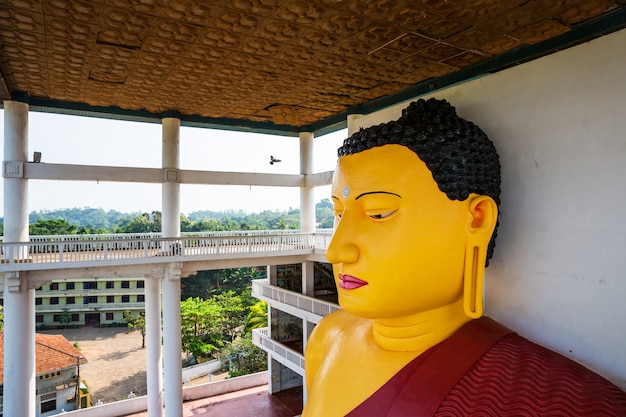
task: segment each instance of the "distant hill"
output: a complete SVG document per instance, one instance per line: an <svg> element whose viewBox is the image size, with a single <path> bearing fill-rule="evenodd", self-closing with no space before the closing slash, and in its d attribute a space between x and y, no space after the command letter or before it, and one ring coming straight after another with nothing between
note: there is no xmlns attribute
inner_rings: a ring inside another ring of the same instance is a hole
<svg viewBox="0 0 626 417"><path fill-rule="evenodd" d="M85 207L83 208L76 208L52 210L48 210L34 211L29 214L29 224L35 223L39 220L53 220L62 219L78 227L83 227L91 229L100 229L111 230L115 226L125 219L131 220L142 213L137 212L133 213L124 213L113 210L106 211L101 208L93 208Z"/></svg>
<svg viewBox="0 0 626 417"><path fill-rule="evenodd" d="M32 226L36 224L49 226L51 221L62 220L76 227L78 233L119 233L140 232L160 230L161 213L157 211L146 213L137 212L127 213L99 208L84 207L63 209L34 211L29 214L29 222ZM298 229L300 225L300 209L290 209L281 211L264 211L257 213L247 213L242 210L216 211L207 210L191 212L188 216L181 214L181 231L233 230L249 230ZM329 199L323 199L316 206L316 221L319 227L330 228L333 224L333 207ZM3 217L0 222L3 223Z"/></svg>

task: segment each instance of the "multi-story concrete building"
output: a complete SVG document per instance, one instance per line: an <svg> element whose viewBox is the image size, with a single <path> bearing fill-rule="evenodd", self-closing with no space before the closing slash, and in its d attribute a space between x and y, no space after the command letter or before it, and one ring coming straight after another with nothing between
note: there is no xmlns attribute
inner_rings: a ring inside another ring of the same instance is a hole
<svg viewBox="0 0 626 417"><path fill-rule="evenodd" d="M35 291L35 320L37 327L64 326L64 325L81 326L117 325L124 324L123 315L126 310L135 315L145 310L144 278L140 275L132 277L104 277L100 279L71 279L55 280L42 286Z"/></svg>
<svg viewBox="0 0 626 417"><path fill-rule="evenodd" d="M42 285L35 291L35 321L37 328L91 326L106 326L125 325L123 318L124 312L128 311L135 315L145 311L144 277L140 276L129 276L127 277L105 277L100 279L90 278L59 279ZM0 306L4 303L3 292L0 292Z"/></svg>

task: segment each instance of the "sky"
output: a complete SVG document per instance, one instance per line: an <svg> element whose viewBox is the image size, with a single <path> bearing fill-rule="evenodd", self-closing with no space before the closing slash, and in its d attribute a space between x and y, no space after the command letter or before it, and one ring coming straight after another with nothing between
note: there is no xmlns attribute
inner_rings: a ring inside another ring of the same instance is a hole
<svg viewBox="0 0 626 417"><path fill-rule="evenodd" d="M54 114L31 111L29 115L29 160L35 151L42 153L41 163L161 168L161 124L143 123ZM299 138L205 129L181 127L180 136L180 169L189 170L299 174ZM30 180L28 211L33 211L88 207L117 210L124 213L161 211L161 184L67 181ZM299 207L299 189L287 187L227 186L187 185L181 186L181 213L187 215L195 211L205 210L220 211L233 210L253 213L265 210L285 210ZM345 130L314 138L314 172L333 171L336 161L336 151L347 134ZM315 201L330 197L330 186L315 187ZM4 111L0 109L0 131L4 137ZM270 166L270 154L282 161ZM4 195L3 181L0 181L0 195ZM4 216L4 206L0 204L0 216ZM0 153L4 161L4 141Z"/></svg>

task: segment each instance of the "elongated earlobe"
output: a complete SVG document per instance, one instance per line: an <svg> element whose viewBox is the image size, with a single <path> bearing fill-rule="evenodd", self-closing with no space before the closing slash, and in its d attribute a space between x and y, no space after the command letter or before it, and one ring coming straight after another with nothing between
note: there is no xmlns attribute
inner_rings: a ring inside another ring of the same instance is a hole
<svg viewBox="0 0 626 417"><path fill-rule="evenodd" d="M469 206L470 214L468 222L468 237L465 252L464 279L463 301L464 311L467 316L474 319L481 317L484 313L484 303L483 299L485 266L486 262L488 246L496 224L498 211L496 203L489 196L477 196L472 199Z"/></svg>
<svg viewBox="0 0 626 417"><path fill-rule="evenodd" d="M463 301L464 311L467 316L473 319L479 318L483 315L484 311L483 291L484 287L484 273L486 257L486 247L482 248L478 246L470 245L466 246L465 261Z"/></svg>

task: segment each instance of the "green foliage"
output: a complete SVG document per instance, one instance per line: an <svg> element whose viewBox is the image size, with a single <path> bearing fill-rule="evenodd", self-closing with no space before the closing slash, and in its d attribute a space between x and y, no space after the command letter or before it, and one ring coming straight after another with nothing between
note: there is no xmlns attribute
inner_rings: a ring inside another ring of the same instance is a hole
<svg viewBox="0 0 626 417"><path fill-rule="evenodd" d="M133 218L136 214L126 214L113 210L105 211L102 209L88 208L86 207L81 209L79 208L52 210L32 211L29 216L29 223L35 223L38 219L47 220L62 219L71 224L76 225L77 228L91 231L86 233L99 233L93 231L102 230L112 230L115 224L124 218Z"/></svg>
<svg viewBox="0 0 626 417"><path fill-rule="evenodd" d="M152 233L161 231L161 213L157 211L153 211L152 213L144 213L135 217L131 220L115 227L115 233Z"/></svg>
<svg viewBox="0 0 626 417"><path fill-rule="evenodd" d="M60 324L61 324L65 327L63 328L67 328L67 326L71 321L71 317L70 313L66 312L65 312L60 315L59 320Z"/></svg>
<svg viewBox="0 0 626 417"><path fill-rule="evenodd" d="M225 342L233 342L237 336L241 333L242 328L249 310L243 295L237 295L234 290L229 290L212 297L219 307L222 320L222 333L225 337Z"/></svg>
<svg viewBox="0 0 626 417"><path fill-rule="evenodd" d="M266 301L260 300L255 304L249 307L250 311L246 319L244 329L244 333L250 333L254 329L264 328L268 326L268 305Z"/></svg>
<svg viewBox="0 0 626 417"><path fill-rule="evenodd" d="M146 323L145 322L145 313L143 312L137 315L133 315L129 310L123 311L123 319L126 323L128 328L132 331L139 330L142 336L142 344L141 349L145 348Z"/></svg>
<svg viewBox="0 0 626 417"><path fill-rule="evenodd" d="M161 231L161 214L158 210L150 213L123 213L113 210L106 210L85 207L81 208L33 211L29 215L30 235L91 234L116 233L144 233ZM193 212L189 216L181 215L181 232L190 232L221 231L240 230L275 230L296 229L300 228L299 209L291 209L284 211L272 211L268 210L257 213L247 213L243 211L231 211L217 212L208 210ZM320 227L332 227L333 219L332 203L327 199L323 199L316 206L316 221ZM3 234L3 219L0 218L0 235Z"/></svg>
<svg viewBox="0 0 626 417"><path fill-rule="evenodd" d="M38 219L35 223L29 225L29 235L69 235L76 234L78 230L76 226L69 223L65 220L61 219L54 219L48 220Z"/></svg>
<svg viewBox="0 0 626 417"><path fill-rule="evenodd" d="M238 268L232 269L199 272L196 276L185 278L182 282L186 294L201 294L186 298L181 304L182 349L197 358L210 356L216 354L220 347L233 343L242 335L247 317L251 307L258 301L251 296L251 279L262 278L261 271L265 268Z"/></svg>
<svg viewBox="0 0 626 417"><path fill-rule="evenodd" d="M267 354L262 350L255 346L252 342L251 334L247 334L236 340L221 351L219 357L224 364L228 364L229 373L229 377L234 377L263 371L268 369L267 360Z"/></svg>
<svg viewBox="0 0 626 417"><path fill-rule="evenodd" d="M4 319L3 308L4 307L0 306L0 331L3 331L4 327Z"/></svg>
<svg viewBox="0 0 626 417"><path fill-rule="evenodd" d="M326 197L316 204L316 221L319 228L332 228L334 221L334 210L332 202Z"/></svg>
<svg viewBox="0 0 626 417"><path fill-rule="evenodd" d="M198 297L193 298L189 298L181 302L181 319L182 349L190 353L197 358L208 356L223 346L223 336L222 331L224 318L222 316L222 309L214 299L204 300Z"/></svg>
<svg viewBox="0 0 626 417"><path fill-rule="evenodd" d="M209 298L213 296L229 290L233 290L239 295L246 294L250 295L251 280L266 278L266 269L263 267L250 267L248 268L239 268L218 270L200 271L195 275L186 278L181 281L181 299L186 299L192 297ZM255 302L250 299L246 304L251 306Z"/></svg>

